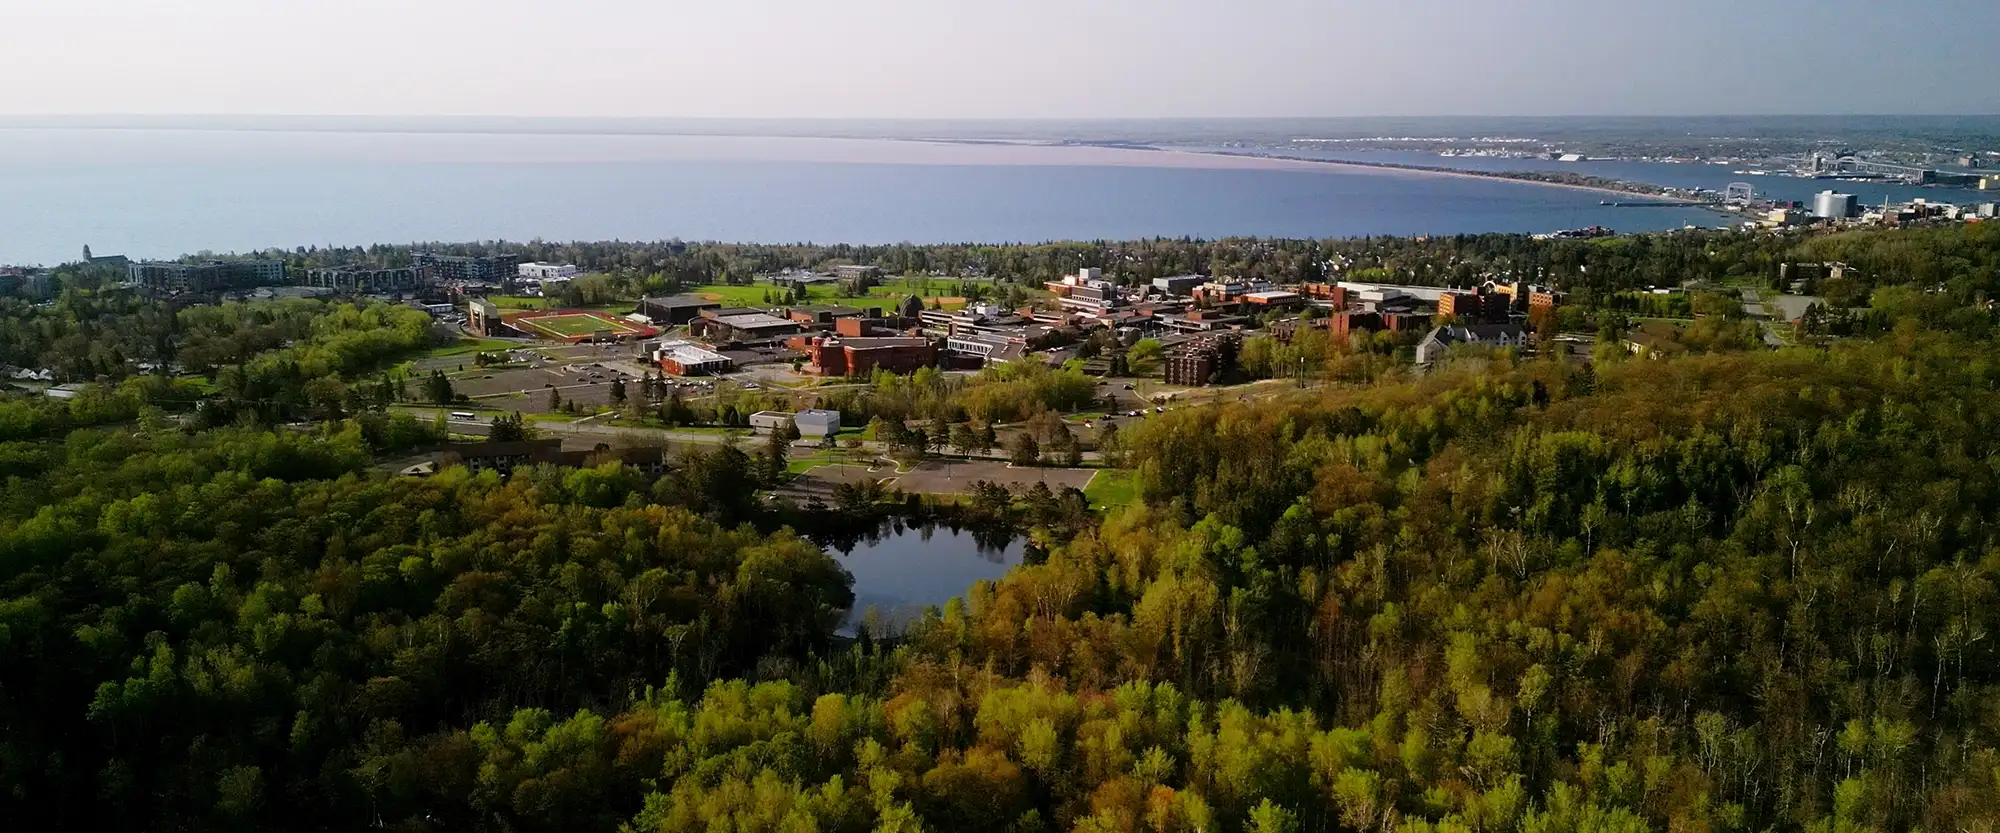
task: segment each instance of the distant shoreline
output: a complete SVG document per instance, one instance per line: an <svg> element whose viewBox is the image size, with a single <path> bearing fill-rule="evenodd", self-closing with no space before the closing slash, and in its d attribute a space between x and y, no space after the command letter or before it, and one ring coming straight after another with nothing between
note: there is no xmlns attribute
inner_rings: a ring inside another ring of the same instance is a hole
<svg viewBox="0 0 2000 833"><path fill-rule="evenodd" d="M1435 166L1427 166L1402 163L1315 159L1303 157L1221 151L1177 151L1155 148L1164 151L1228 157L1274 159L1311 164L1367 169L1403 171L1412 173L1474 178L1550 186L1627 197L1639 197L1693 207L1707 207L1710 203L1643 189L1660 187L1644 183L1631 183L1635 188L1619 188L1608 184L1594 185L1539 178L1534 172L1490 172Z"/></svg>
<svg viewBox="0 0 2000 833"><path fill-rule="evenodd" d="M1663 188L1649 183L1627 183L1632 187L1622 188L1609 184L1591 184L1545 179L1535 172L1492 172L1402 163L1322 159L1275 154L1206 150L1189 150L1138 143L1075 141L1052 142L1028 140L929 138L901 139L885 137L884 141L934 144L1060 148L1085 148L1120 151L1138 151L1179 156L1284 163L1267 165L1267 169L1294 170L1329 167L1376 171L1396 171L1414 174L1473 178L1549 186L1631 198L1638 197L1688 207L1710 207L1710 203L1651 190Z"/></svg>

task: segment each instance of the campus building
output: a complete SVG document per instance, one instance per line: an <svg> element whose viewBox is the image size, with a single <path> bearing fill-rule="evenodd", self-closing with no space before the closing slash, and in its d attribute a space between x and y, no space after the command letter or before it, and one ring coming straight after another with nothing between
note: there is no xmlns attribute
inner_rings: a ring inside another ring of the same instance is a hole
<svg viewBox="0 0 2000 833"><path fill-rule="evenodd" d="M802 438L830 438L840 431L840 416L838 411L815 409L807 409L796 413L775 411L758 412L748 417L751 428L760 433L772 433L789 426L796 428Z"/></svg>
<svg viewBox="0 0 2000 833"><path fill-rule="evenodd" d="M483 299L472 299L467 302L467 327L477 335L485 336L511 335L501 316L501 307Z"/></svg>
<svg viewBox="0 0 2000 833"><path fill-rule="evenodd" d="M717 343L766 341L781 338L801 332L802 328L797 322L754 310L740 309L715 309L704 311L700 316L689 321L689 334Z"/></svg>
<svg viewBox="0 0 2000 833"><path fill-rule="evenodd" d="M329 289L344 293L361 294L400 292L415 292L434 285L433 271L428 267L379 268L348 265L307 270L301 285Z"/></svg>
<svg viewBox="0 0 2000 833"><path fill-rule="evenodd" d="M1439 316L1455 317L1463 323L1505 323L1508 319L1513 299L1511 294L1498 291L1481 291L1477 292L1446 292L1437 299L1436 311Z"/></svg>
<svg viewBox="0 0 2000 833"><path fill-rule="evenodd" d="M644 298L639 302L636 313L646 316L655 326L668 327L686 324L708 312L722 309L720 303L692 295L678 295L658 298Z"/></svg>
<svg viewBox="0 0 2000 833"><path fill-rule="evenodd" d="M1196 387L1208 385L1233 371L1240 347L1240 340L1232 336L1217 336L1192 341L1166 358L1164 370L1164 380L1167 384Z"/></svg>
<svg viewBox="0 0 2000 833"><path fill-rule="evenodd" d="M838 337L815 337L807 339L794 339L792 346L805 352L809 359L803 370L808 373L832 377L869 375L878 368L897 373L909 373L921 368L935 365L937 361L936 347L930 339L921 337L842 338Z"/></svg>
<svg viewBox="0 0 2000 833"><path fill-rule="evenodd" d="M540 262L519 264L517 272L518 276L525 279L541 282L557 282L570 279L578 275L578 267L567 264L562 265Z"/></svg>
<svg viewBox="0 0 2000 833"><path fill-rule="evenodd" d="M144 262L127 264L128 279L147 290L163 294L198 293L247 289L264 286L276 286L285 284L286 268L282 260L252 260L230 261L213 260L197 263Z"/></svg>
<svg viewBox="0 0 2000 833"><path fill-rule="evenodd" d="M729 372L733 367L733 362L728 357L687 341L670 340L646 344L646 354L668 374L675 376L713 375Z"/></svg>
<svg viewBox="0 0 2000 833"><path fill-rule="evenodd" d="M412 256L412 266L431 267L438 280L506 285L511 285L518 276L518 255L504 254L481 256L465 256L428 253L417 253Z"/></svg>

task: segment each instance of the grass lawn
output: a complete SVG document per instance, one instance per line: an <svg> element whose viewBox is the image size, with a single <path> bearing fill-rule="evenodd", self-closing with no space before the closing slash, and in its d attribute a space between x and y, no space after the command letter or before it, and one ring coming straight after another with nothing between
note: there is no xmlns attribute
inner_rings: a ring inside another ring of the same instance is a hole
<svg viewBox="0 0 2000 833"><path fill-rule="evenodd" d="M576 314L550 316L519 320L514 323L516 327L549 332L564 338L586 336L604 330L630 334L638 329L624 322L619 322L594 315Z"/></svg>
<svg viewBox="0 0 2000 833"><path fill-rule="evenodd" d="M1085 494L1093 507L1106 508L1130 505L1138 501L1138 485L1134 474L1131 470L1115 469L1106 469L1098 472L1092 479L1085 490Z"/></svg>
<svg viewBox="0 0 2000 833"><path fill-rule="evenodd" d="M788 471L794 475L802 475L814 468L845 463L858 466L865 466L872 456L862 452L851 452L841 449L823 449L800 455L795 448L788 456Z"/></svg>
<svg viewBox="0 0 2000 833"><path fill-rule="evenodd" d="M886 279L862 297L846 293L836 284L813 285L808 288L808 300L805 305L839 305L860 307L887 306L904 296L915 295L923 299L927 308L934 299L945 309L957 309L965 306L967 300L960 296L961 281L954 279L910 277ZM731 286L721 285L697 287L686 290L691 294L732 306L759 308L774 306L799 306L786 300L774 304L766 301L767 295L779 291L767 284L754 284L749 286ZM990 280L978 281L991 285Z"/></svg>
<svg viewBox="0 0 2000 833"><path fill-rule="evenodd" d="M464 356L485 352L503 352L519 346L511 342L487 339L473 339L461 338L454 344L436 347L418 354L418 359Z"/></svg>

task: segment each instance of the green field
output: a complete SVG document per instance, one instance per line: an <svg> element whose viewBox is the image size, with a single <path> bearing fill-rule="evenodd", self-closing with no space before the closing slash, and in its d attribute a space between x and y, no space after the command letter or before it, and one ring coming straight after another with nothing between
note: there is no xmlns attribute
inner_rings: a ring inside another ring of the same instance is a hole
<svg viewBox="0 0 2000 833"><path fill-rule="evenodd" d="M1138 502L1138 486L1134 472L1122 469L1106 469L1098 472L1092 479L1085 490L1085 494L1093 507L1103 508L1129 505Z"/></svg>
<svg viewBox="0 0 2000 833"><path fill-rule="evenodd" d="M934 298L946 309L958 309L966 304L959 294L961 281L954 279L910 277L906 278L888 278L862 296L846 294L837 283L809 286L807 305L840 305L860 307L887 306L904 296L915 295L924 300L927 307ZM688 293L729 305L761 308L767 306L766 295L780 291L768 284L757 284L749 286L714 285L690 288ZM781 302L777 305L798 306L795 302Z"/></svg>
<svg viewBox="0 0 2000 833"><path fill-rule="evenodd" d="M588 336L603 330L609 330L620 333L631 333L637 329L629 324L593 315L571 314L521 319L514 322L516 326L549 333L566 338Z"/></svg>
<svg viewBox="0 0 2000 833"><path fill-rule="evenodd" d="M467 356L483 352L503 352L519 346L511 342L487 339L469 339L461 338L456 343L433 348L418 354L417 358L441 358L459 356Z"/></svg>

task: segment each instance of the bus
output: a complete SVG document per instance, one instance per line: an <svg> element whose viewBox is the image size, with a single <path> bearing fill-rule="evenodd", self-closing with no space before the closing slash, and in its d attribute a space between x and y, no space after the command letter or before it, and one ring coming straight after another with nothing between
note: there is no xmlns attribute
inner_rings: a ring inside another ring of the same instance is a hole
<svg viewBox="0 0 2000 833"><path fill-rule="evenodd" d="M469 412L458 411L449 413L450 417L457 420L470 421L476 421L478 418L477 414Z"/></svg>

